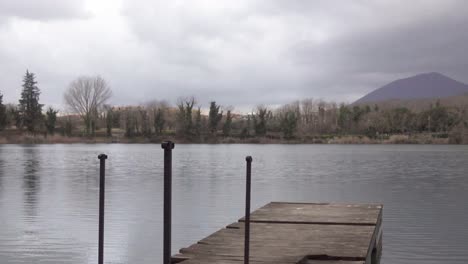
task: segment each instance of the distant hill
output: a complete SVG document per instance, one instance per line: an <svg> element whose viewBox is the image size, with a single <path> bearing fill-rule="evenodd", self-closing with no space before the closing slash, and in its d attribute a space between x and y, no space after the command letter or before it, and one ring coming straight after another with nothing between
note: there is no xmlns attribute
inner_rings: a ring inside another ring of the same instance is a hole
<svg viewBox="0 0 468 264"><path fill-rule="evenodd" d="M354 104L359 104L372 103L393 100L408 100L419 99L442 98L466 94L468 93L468 85L457 81L439 73L431 72L433 73L426 73L407 78L396 80L378 89L371 92L355 102Z"/></svg>

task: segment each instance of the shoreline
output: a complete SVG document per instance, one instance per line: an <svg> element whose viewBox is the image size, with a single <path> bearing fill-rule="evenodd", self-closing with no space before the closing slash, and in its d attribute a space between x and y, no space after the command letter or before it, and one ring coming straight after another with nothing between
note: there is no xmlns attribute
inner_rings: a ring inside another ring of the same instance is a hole
<svg viewBox="0 0 468 264"><path fill-rule="evenodd" d="M289 139L291 140L263 137L252 137L243 139L234 137L220 137L208 139L194 140L190 140L173 136L152 138L137 137L133 138L119 138L97 137L92 138L78 137L69 137L57 135L52 136L34 135L25 135L10 137L0 136L0 145L3 144L159 144L163 141L170 140L180 144L263 144L308 145L312 144L345 145L374 145L397 144L422 145L466 145L468 142L455 142L449 138L440 138L425 134L407 135L397 134L378 139L360 135L349 135L326 137L320 136L304 139Z"/></svg>

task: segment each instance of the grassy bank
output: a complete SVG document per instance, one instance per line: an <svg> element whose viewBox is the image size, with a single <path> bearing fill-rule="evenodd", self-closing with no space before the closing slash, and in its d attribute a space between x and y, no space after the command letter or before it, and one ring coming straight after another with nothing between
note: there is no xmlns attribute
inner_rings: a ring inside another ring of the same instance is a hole
<svg viewBox="0 0 468 264"><path fill-rule="evenodd" d="M11 136L0 135L0 144L64 144L83 143L87 144L106 143L159 143L164 140L171 140L178 143L229 144L466 144L466 142L457 142L448 136L444 137L431 134L422 134L406 135L400 134L383 136L379 138L372 138L362 135L318 136L305 138L287 139L267 137L250 137L246 138L230 137L216 137L200 140L193 139L179 138L172 136L158 138L158 137L149 138L141 137L125 138L127 137L91 137L70 137L58 135L51 136L23 134L25 135L9 135Z"/></svg>

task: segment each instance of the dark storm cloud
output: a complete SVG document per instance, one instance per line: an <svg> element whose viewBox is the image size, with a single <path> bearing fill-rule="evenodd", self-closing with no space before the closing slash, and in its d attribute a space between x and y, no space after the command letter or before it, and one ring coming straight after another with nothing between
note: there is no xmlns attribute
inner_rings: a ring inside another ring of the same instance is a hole
<svg viewBox="0 0 468 264"><path fill-rule="evenodd" d="M296 44L291 50L291 59L298 64L306 66L320 65L328 73L325 82L333 81L338 84L344 81L343 86L347 84L362 84L360 88L356 86L356 90L364 93L392 79L425 72L438 71L468 83L468 54L465 50L468 39L468 18L466 14L468 5L463 4L444 16L423 16L411 23L383 29L379 28L366 31L357 30L339 37L332 42L328 42L318 45L305 42ZM366 84L366 80L375 85L370 87Z"/></svg>
<svg viewBox="0 0 468 264"><path fill-rule="evenodd" d="M122 0L123 1L98 0L85 2L42 0L37 13L21 7L26 1L0 11L0 17L11 16L18 17L13 22L0 24L0 90L16 100L22 74L27 67L38 73L45 102L53 104L62 104L61 95L69 82L80 74L101 74L114 87L114 104L133 104L155 99L165 99L174 103L179 96L196 96L203 106L213 99L224 105L233 105L241 109L248 109L259 103L275 105L307 97L341 101L351 101L374 89L395 79L422 72L438 71L468 83L467 55L465 48L468 38L467 1L333 1L213 1L203 0L194 2L172 1ZM42 20L41 24L31 24L30 19ZM81 19L53 20L62 17ZM13 90L5 87L18 87Z"/></svg>

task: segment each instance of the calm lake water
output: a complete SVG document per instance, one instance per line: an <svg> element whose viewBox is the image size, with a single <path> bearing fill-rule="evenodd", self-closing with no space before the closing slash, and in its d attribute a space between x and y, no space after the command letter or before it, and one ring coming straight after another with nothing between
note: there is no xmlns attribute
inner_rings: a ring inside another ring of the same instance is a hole
<svg viewBox="0 0 468 264"><path fill-rule="evenodd" d="M180 248L189 245L243 216L245 155L253 155L252 208L257 208L271 201L384 203L384 244L382 264L401 263L468 263L468 146L352 145L176 145L174 153L173 206L173 253ZM102 152L109 154L106 184L106 235L105 258L107 263L153 264L162 262L162 163L163 151L159 145L116 145L0 145L0 264L23 263L97 263L98 163L97 155Z"/></svg>

